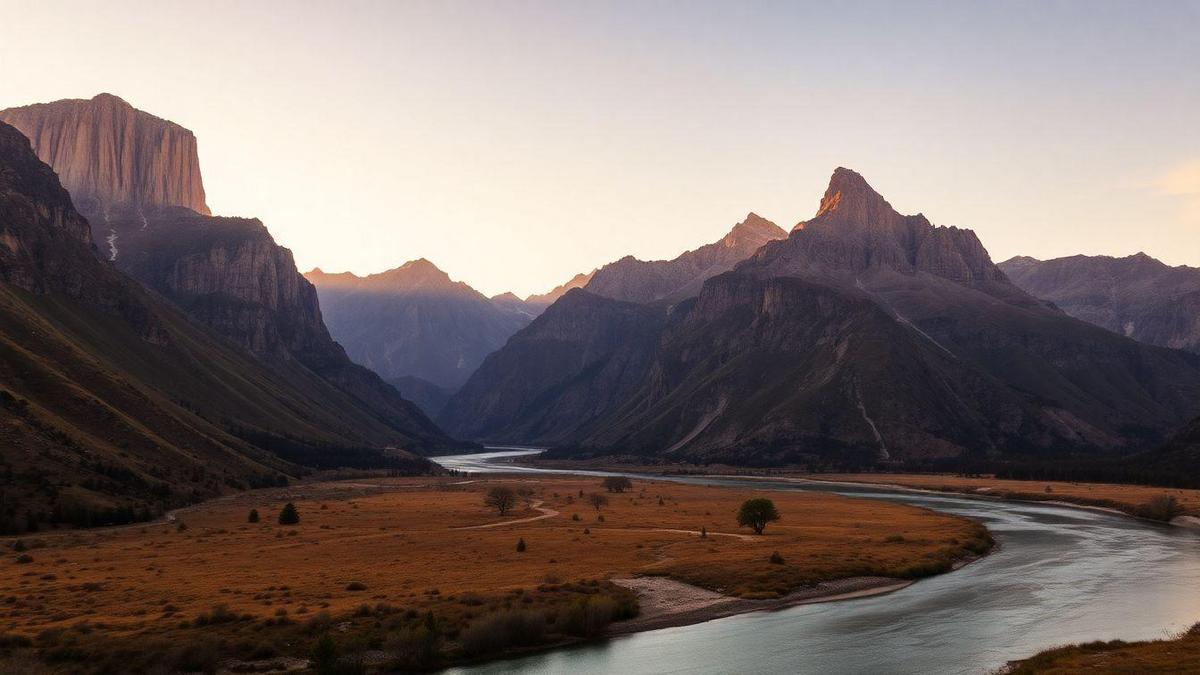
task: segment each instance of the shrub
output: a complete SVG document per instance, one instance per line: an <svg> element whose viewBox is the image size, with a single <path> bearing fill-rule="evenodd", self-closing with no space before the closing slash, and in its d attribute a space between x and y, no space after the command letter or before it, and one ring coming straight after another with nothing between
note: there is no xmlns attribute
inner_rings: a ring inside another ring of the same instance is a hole
<svg viewBox="0 0 1200 675"><path fill-rule="evenodd" d="M516 546L516 550L518 553L522 553L526 551L526 544L523 538L519 538Z"/></svg>
<svg viewBox="0 0 1200 675"><path fill-rule="evenodd" d="M608 492L621 493L633 487L631 480L623 476L611 476L605 478L602 483L603 486Z"/></svg>
<svg viewBox="0 0 1200 675"><path fill-rule="evenodd" d="M300 521L300 517L297 508L292 502L288 502L281 511L277 522L281 525L297 525Z"/></svg>
<svg viewBox="0 0 1200 675"><path fill-rule="evenodd" d="M256 523L260 522L260 517L257 509L252 508L249 512L248 517L248 523Z"/></svg>
<svg viewBox="0 0 1200 675"><path fill-rule="evenodd" d="M784 564L784 560L778 551L774 551L769 558L769 562L772 564L780 565Z"/></svg>
<svg viewBox="0 0 1200 675"><path fill-rule="evenodd" d="M513 647L533 646L543 642L545 635L546 618L541 612L530 610L513 610L486 615L474 621L460 634L459 639L465 653L470 657L498 652Z"/></svg>
<svg viewBox="0 0 1200 675"><path fill-rule="evenodd" d="M384 644L385 649L395 655L396 660L395 669L400 670L408 670L425 668L432 664L438 657L440 652L441 638L435 627L431 628L427 623L414 627L405 629L394 634Z"/></svg>
<svg viewBox="0 0 1200 675"><path fill-rule="evenodd" d="M367 586L363 582L357 581L353 581L346 585L346 591L362 591L367 589Z"/></svg>
<svg viewBox="0 0 1200 675"><path fill-rule="evenodd" d="M237 615L230 611L224 604L215 606L206 614L202 614L196 617L192 624L198 627L209 625L217 625L232 622L238 619Z"/></svg>
<svg viewBox="0 0 1200 675"><path fill-rule="evenodd" d="M16 558L16 564L28 564L33 562L33 557L28 554L23 554Z"/></svg>
<svg viewBox="0 0 1200 675"><path fill-rule="evenodd" d="M603 507L607 505L609 500L605 495L598 493L593 493L588 496L588 503L593 506L598 513Z"/></svg>
<svg viewBox="0 0 1200 675"><path fill-rule="evenodd" d="M611 597L600 595L595 595L590 597L573 602L563 614L562 619L562 629L566 634L581 637L593 637L602 633L618 614L618 603Z"/></svg>
<svg viewBox="0 0 1200 675"><path fill-rule="evenodd" d="M1136 508L1134 512L1137 516L1159 521L1168 522L1178 516L1183 515L1184 511L1174 495L1161 495L1153 498L1148 502Z"/></svg>

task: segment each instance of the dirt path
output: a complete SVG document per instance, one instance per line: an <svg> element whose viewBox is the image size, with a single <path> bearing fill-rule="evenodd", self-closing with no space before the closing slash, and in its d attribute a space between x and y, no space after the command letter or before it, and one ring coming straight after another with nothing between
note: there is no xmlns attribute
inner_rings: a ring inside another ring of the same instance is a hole
<svg viewBox="0 0 1200 675"><path fill-rule="evenodd" d="M668 528L591 528L592 530L629 531L636 531L667 532L700 536L701 532L697 530L676 529ZM735 533L707 532L707 536L711 537L713 536L730 537L748 541L753 541L757 538L751 535Z"/></svg>
<svg viewBox="0 0 1200 675"><path fill-rule="evenodd" d="M531 522L551 518L560 515L560 511L542 507L543 501L539 500L531 504L531 508L542 513L543 515L507 521L502 521L479 525L450 528L456 530L462 530L483 529Z"/></svg>

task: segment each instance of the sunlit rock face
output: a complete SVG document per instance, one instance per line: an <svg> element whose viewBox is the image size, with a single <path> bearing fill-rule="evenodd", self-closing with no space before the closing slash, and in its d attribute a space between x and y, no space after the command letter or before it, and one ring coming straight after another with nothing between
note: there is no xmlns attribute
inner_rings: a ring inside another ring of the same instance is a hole
<svg viewBox="0 0 1200 675"><path fill-rule="evenodd" d="M187 129L134 108L123 100L110 94L100 94L91 99L71 99L0 110L0 120L12 125L28 137L37 156L56 170L64 187L70 192L78 210L91 220L110 218L123 211L137 212L150 207L181 206L205 215L209 214L200 169L195 136Z"/></svg>

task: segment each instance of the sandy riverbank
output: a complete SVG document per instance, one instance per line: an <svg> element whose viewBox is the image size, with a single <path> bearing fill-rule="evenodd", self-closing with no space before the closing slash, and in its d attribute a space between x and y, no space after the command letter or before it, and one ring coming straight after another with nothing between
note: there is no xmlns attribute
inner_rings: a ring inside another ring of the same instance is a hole
<svg viewBox="0 0 1200 675"><path fill-rule="evenodd" d="M796 591L780 598L760 600L753 600L731 597L664 577L641 577L611 580L616 584L634 590L638 595L640 610L638 617L612 625L608 635L618 635L694 624L750 612L777 610L800 605L852 599L890 593L905 588L915 582L886 577L855 577L820 583L813 587Z"/></svg>

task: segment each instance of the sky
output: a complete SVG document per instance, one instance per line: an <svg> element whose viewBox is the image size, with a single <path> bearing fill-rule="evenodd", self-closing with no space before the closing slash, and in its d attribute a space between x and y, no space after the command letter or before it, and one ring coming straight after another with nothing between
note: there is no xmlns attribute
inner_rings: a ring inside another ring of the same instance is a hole
<svg viewBox="0 0 1200 675"><path fill-rule="evenodd" d="M764 2L513 0L344 2L73 2L0 0L0 108L107 92L196 132L209 205L216 214L259 217L301 267L367 274L423 256L486 294L540 292L623 255L659 260L716 240L751 210L787 228L812 215L835 166L855 168L902 213L923 213L936 224L973 228L996 261L1020 254L1048 258L1079 253L1125 255L1143 251L1172 264L1200 265L1200 1Z"/></svg>

